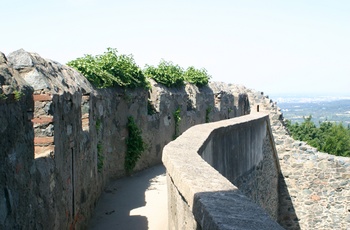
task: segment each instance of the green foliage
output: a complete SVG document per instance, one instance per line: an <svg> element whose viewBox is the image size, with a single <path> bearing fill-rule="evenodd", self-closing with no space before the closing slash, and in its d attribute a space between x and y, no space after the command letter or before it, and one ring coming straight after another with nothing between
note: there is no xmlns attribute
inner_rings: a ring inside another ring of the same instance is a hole
<svg viewBox="0 0 350 230"><path fill-rule="evenodd" d="M101 128L101 122L102 124L101 119L97 119L96 122L95 127L98 134Z"/></svg>
<svg viewBox="0 0 350 230"><path fill-rule="evenodd" d="M159 83L163 84L168 87L178 87L184 85L185 81L187 81L200 87L208 84L209 80L211 77L204 68L200 69L196 69L192 66L188 67L186 71L181 67L173 63L162 60L157 67L147 65L143 72L136 64L132 55L118 55L117 49L111 48L107 48L107 51L100 55L93 56L91 55L86 55L83 57L78 58L67 63L70 66L76 69L80 72L95 86L101 88L112 87L118 85L122 87L129 88L143 87L149 89L150 85L145 76L153 79Z"/></svg>
<svg viewBox="0 0 350 230"><path fill-rule="evenodd" d="M14 94L14 98L17 102L18 101L22 98L23 95L24 97L24 93L20 91L15 90L13 93Z"/></svg>
<svg viewBox="0 0 350 230"><path fill-rule="evenodd" d="M104 162L103 150L103 146L101 142L100 141L97 145L97 166L98 172L101 172L103 168Z"/></svg>
<svg viewBox="0 0 350 230"><path fill-rule="evenodd" d="M179 107L173 114L174 119L175 123L175 132L173 138L174 139L176 139L179 135L179 123L181 120L181 111Z"/></svg>
<svg viewBox="0 0 350 230"><path fill-rule="evenodd" d="M228 108L228 119L230 119L230 113L234 110L232 108Z"/></svg>
<svg viewBox="0 0 350 230"><path fill-rule="evenodd" d="M307 142L310 145L316 148L320 151L329 153L334 155L341 156L346 156L350 157L350 129L344 127L340 122L339 124L328 122L328 121L320 123L319 128L311 121L312 117L310 116L305 118L304 117L304 122L300 124L298 123L293 124L289 121L286 122L286 125L290 132L293 138L299 140Z"/></svg>
<svg viewBox="0 0 350 230"><path fill-rule="evenodd" d="M199 87L202 86L207 85L211 77L207 72L207 70L203 68L201 69L196 69L192 66L189 66L184 74L184 79L190 83L194 84Z"/></svg>
<svg viewBox="0 0 350 230"><path fill-rule="evenodd" d="M144 74L148 77L153 79L159 83L163 84L168 87L176 87L184 85L184 70L178 65L176 65L171 62L167 62L163 60L158 64L158 66L157 67L146 65L146 67L144 71Z"/></svg>
<svg viewBox="0 0 350 230"><path fill-rule="evenodd" d="M6 100L7 98L7 96L3 93L1 93L0 96L0 100Z"/></svg>
<svg viewBox="0 0 350 230"><path fill-rule="evenodd" d="M76 59L66 64L76 69L84 75L91 83L97 87L101 88L112 87L118 85L122 87L130 88L134 88L139 87L149 88L149 83L145 77L142 71L136 64L134 60L132 55L117 55L117 49L109 48L104 54L95 56L89 55Z"/></svg>
<svg viewBox="0 0 350 230"><path fill-rule="evenodd" d="M124 165L125 169L128 174L133 170L137 162L145 148L146 147L141 135L141 131L136 124L133 117L129 115L127 124L128 132L129 132L128 137L126 140L126 144L127 148L125 157L125 161Z"/></svg>
<svg viewBox="0 0 350 230"><path fill-rule="evenodd" d="M211 112L212 108L210 105L209 107L207 107L206 111L205 122L208 123L210 122L210 117L209 116Z"/></svg>
<svg viewBox="0 0 350 230"><path fill-rule="evenodd" d="M188 67L186 71L181 67L171 62L166 61L162 60L157 67L146 65L144 72L146 76L153 79L159 83L166 85L168 87L178 87L184 85L186 81L196 85L199 87L202 86L207 85L211 77L204 68L200 69L196 69L192 66Z"/></svg>

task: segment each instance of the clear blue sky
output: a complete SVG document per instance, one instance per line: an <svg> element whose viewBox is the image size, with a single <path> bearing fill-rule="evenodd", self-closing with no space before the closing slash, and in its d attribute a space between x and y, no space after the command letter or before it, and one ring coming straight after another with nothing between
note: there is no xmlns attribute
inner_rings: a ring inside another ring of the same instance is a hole
<svg viewBox="0 0 350 230"><path fill-rule="evenodd" d="M247 87L262 91L270 95L284 93L306 94L315 93L326 95L350 95L350 0L295 0L291 1L281 0L218 0L214 1L202 0L130 0L126 1L116 0L12 0L1 3L2 15L0 42L0 51L6 54L21 48L38 53L44 57L64 63L87 54L101 54L109 47L117 48L122 54L133 54L137 64L142 68L146 64L157 65L162 58L185 67L192 65L198 68L205 67L212 76L212 80L241 84Z"/></svg>

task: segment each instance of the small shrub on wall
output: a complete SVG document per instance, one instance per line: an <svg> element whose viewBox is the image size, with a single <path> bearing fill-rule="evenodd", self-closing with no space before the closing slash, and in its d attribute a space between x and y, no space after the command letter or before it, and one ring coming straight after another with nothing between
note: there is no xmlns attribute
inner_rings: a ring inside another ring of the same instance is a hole
<svg viewBox="0 0 350 230"><path fill-rule="evenodd" d="M95 56L89 55L76 59L66 64L76 69L80 72L95 86L101 88L112 87L118 85L122 87L130 88L134 88L139 87L149 88L149 83L144 75L142 71L136 64L134 60L132 55L118 55L117 49L109 48L104 54Z"/></svg>
<svg viewBox="0 0 350 230"><path fill-rule="evenodd" d="M208 84L209 80L211 77L207 72L207 70L203 68L201 69L197 69L192 66L189 66L184 74L184 77L187 82L194 84L199 87L202 86L204 86Z"/></svg>
<svg viewBox="0 0 350 230"><path fill-rule="evenodd" d="M148 77L153 79L157 82L163 84L168 87L176 87L184 85L184 72L182 68L178 65L176 65L173 63L162 60L157 67L146 65L146 67L144 71L144 74Z"/></svg>
<svg viewBox="0 0 350 230"><path fill-rule="evenodd" d="M184 85L186 81L190 83L194 84L198 86L202 86L207 85L211 77L204 68L200 69L197 69L192 66L185 71L182 67L171 62L167 62L162 60L157 67L146 65L144 72L146 76L153 79L159 83L166 85L168 87L176 87Z"/></svg>

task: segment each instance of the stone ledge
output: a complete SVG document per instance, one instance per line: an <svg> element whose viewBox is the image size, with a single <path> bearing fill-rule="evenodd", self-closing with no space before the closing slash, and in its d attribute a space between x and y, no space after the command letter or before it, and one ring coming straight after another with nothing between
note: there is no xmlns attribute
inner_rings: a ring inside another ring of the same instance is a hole
<svg viewBox="0 0 350 230"><path fill-rule="evenodd" d="M162 159L168 174L171 179L168 183L173 183L178 190L179 194L188 205L201 229L284 229L267 215L265 211L246 197L229 181L200 157L199 152L201 148L216 129L237 125L244 125L259 120L268 122L268 115L260 113L244 116L228 120L194 126L186 131L174 141L164 147ZM169 216L170 220L173 217Z"/></svg>

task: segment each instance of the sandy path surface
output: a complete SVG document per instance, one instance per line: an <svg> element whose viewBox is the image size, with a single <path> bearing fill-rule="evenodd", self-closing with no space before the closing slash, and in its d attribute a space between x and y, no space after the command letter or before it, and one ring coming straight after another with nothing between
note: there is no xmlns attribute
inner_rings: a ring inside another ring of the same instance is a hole
<svg viewBox="0 0 350 230"><path fill-rule="evenodd" d="M140 172L132 176L116 180L107 187L103 193L96 207L95 212L90 222L89 230L112 230L116 229L125 230L144 230L148 229L153 230L160 230L167 229L167 191L165 169L162 164Z"/></svg>

